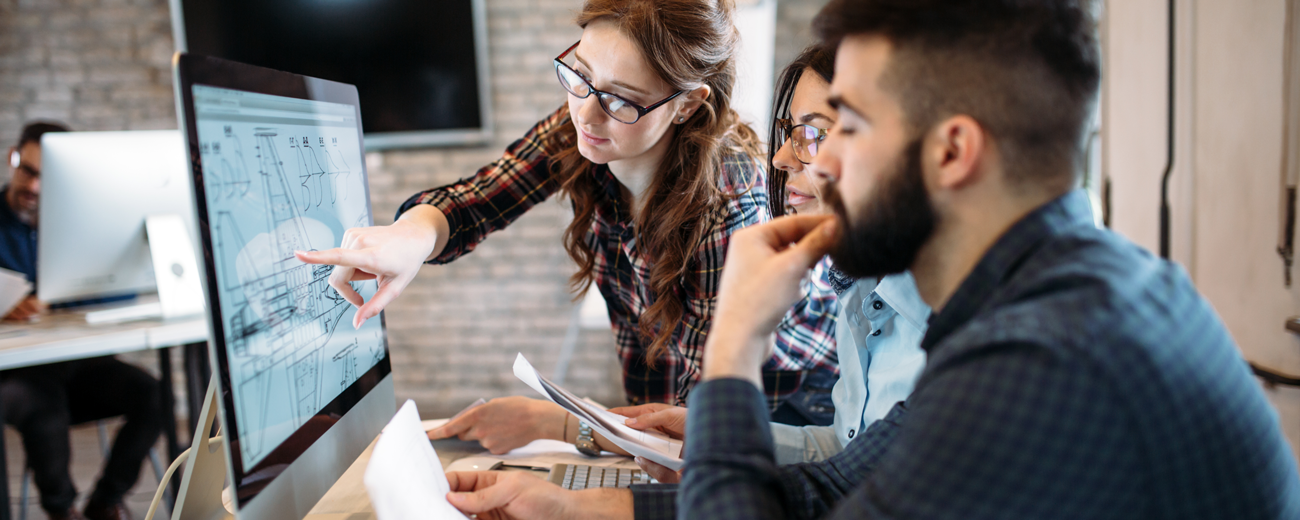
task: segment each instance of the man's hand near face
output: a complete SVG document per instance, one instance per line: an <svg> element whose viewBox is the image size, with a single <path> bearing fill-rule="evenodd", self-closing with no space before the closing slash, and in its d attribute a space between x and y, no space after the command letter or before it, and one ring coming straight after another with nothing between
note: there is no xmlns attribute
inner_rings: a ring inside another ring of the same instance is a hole
<svg viewBox="0 0 1300 520"><path fill-rule="evenodd" d="M27 297L11 310L3 319L9 321L20 321L29 320L44 313L48 309L47 305L39 300L36 296L32 295Z"/></svg>
<svg viewBox="0 0 1300 520"><path fill-rule="evenodd" d="M601 488L578 491L566 490L525 472L513 471L489 471L485 472L451 472L446 475L452 491L447 496L450 503L464 513L475 514L481 519L518 519L585 518L616 519L633 517L632 494L626 489Z"/></svg>
<svg viewBox="0 0 1300 520"><path fill-rule="evenodd" d="M783 316L800 296L800 283L806 272L830 250L836 238L836 224L833 217L825 215L802 215L781 218L768 223L743 229L732 237L722 275L717 306L704 353L704 380L732 377L746 379L762 389L760 366L771 354L772 343L770 337Z"/></svg>

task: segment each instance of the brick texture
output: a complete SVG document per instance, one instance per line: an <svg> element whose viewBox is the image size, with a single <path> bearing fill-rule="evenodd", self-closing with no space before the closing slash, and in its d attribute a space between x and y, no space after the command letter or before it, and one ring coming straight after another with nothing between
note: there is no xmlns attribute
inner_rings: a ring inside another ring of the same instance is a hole
<svg viewBox="0 0 1300 520"><path fill-rule="evenodd" d="M534 393L514 378L510 367L516 352L524 352L545 375L553 371L574 310L566 282L574 267L561 247L560 236L571 215L565 202L553 201L535 209L467 257L448 266L427 267L386 313L398 397L415 399L426 417L446 416L480 397ZM135 130L176 128L170 66L173 45L166 0L0 0L0 144L15 140L24 121L37 118L59 119L79 130ZM487 0L487 7L495 134L492 145L481 147L391 151L368 156L372 203L378 224L390 223L396 206L414 192L465 177L499 155L501 149L565 99L554 80L550 59L580 37L580 30L570 21L581 3L577 0ZM613 338L607 330L580 330L566 385L578 393L612 405L623 402ZM778 70L809 41L808 21L825 0L780 0L776 52ZM130 356L146 367L155 367L154 356Z"/></svg>

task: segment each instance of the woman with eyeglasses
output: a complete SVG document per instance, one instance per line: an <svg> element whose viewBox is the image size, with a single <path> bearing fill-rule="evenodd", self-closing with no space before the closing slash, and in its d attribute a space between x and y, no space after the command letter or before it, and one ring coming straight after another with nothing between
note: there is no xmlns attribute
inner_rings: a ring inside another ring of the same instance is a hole
<svg viewBox="0 0 1300 520"><path fill-rule="evenodd" d="M830 426L807 425L800 427L773 422L772 431L778 465L823 460L841 451L871 423L884 417L894 405L908 397L927 359L920 346L930 311L920 297L910 274L904 273L877 279L855 280L837 272L826 257L812 271L806 284L812 288L803 302L832 299L838 311L836 328L839 377L824 377L814 370L798 393L785 403L783 408L798 400L800 394L833 410ZM772 197L771 208L774 214L820 214L834 211L809 169L825 136L834 128L836 112L827 102L836 49L813 46L803 51L781 74L774 100L771 140L769 190L773 193L786 193L786 198ZM685 434L686 408L661 404L648 404L609 410L632 418L626 424L637 429L655 428L679 439ZM680 474L648 460L638 459L637 463L660 483L678 482ZM833 385L829 404L810 395Z"/></svg>
<svg viewBox="0 0 1300 520"><path fill-rule="evenodd" d="M329 283L358 307L356 324L376 315L412 281L423 262L444 264L472 251L487 235L510 224L530 208L555 194L570 199L575 217L564 233L564 246L579 268L570 281L581 292L595 285L607 303L623 372L624 390L630 404L661 402L682 405L698 377L729 236L740 228L771 219L757 135L739 119L731 106L738 38L730 0L588 0L577 18L582 40L557 55L553 65L568 102L508 147L503 157L456 184L419 193L402 205L394 225L348 230L340 249L298 255L304 262L337 264ZM454 436L479 442L499 454L537 439L564 439L586 450L612 447L591 436L589 427L548 401L512 397L492 400L429 432L431 438ZM773 406L797 388L807 370L832 362L834 315L807 304L803 313L787 317L764 373ZM377 277L380 287L370 302L363 302L347 282Z"/></svg>

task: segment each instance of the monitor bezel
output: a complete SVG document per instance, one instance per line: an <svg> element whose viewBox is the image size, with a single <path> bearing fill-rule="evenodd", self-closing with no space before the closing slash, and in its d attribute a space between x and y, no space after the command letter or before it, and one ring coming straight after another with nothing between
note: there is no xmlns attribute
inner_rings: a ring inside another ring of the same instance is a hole
<svg viewBox="0 0 1300 520"><path fill-rule="evenodd" d="M265 468L269 461L288 459L295 460L332 429L318 430L300 428L251 468L244 468L240 452L239 432L231 381L219 292L210 289L217 285L211 224L209 220L197 121L194 111L193 86L199 85L315 101L324 101L352 106L356 116L358 142L364 144L360 123L359 97L355 88L351 85L254 66L211 57L177 52L174 57L177 111L181 118L181 130L187 153L194 199L195 218L204 273L202 279L209 317L209 354L214 366L221 402L220 413L228 466L238 506L243 509L276 478L248 482L248 477ZM315 417L326 416L342 417L391 374L391 358L386 331L385 313L378 314L384 353L383 358L316 413ZM367 170L362 160L361 169L365 200L370 201ZM367 201L367 225L373 225L373 210Z"/></svg>

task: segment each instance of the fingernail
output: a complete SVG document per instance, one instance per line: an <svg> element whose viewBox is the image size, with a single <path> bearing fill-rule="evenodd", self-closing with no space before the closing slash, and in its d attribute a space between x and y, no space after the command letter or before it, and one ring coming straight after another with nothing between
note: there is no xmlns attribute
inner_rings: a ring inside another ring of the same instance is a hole
<svg viewBox="0 0 1300 520"><path fill-rule="evenodd" d="M625 421L625 425L629 425L630 426L634 425L638 422L636 418L630 418Z"/></svg>

